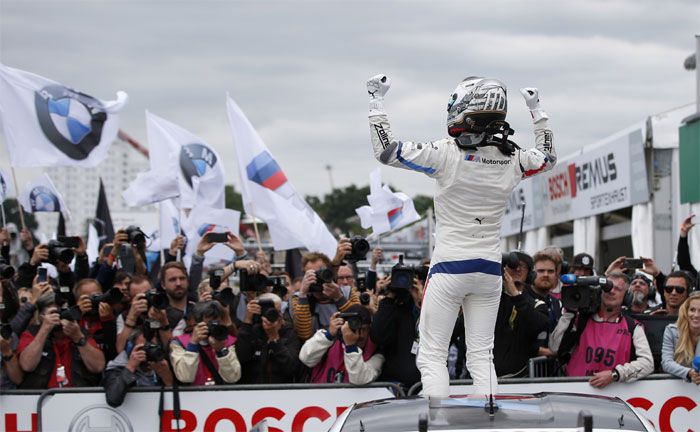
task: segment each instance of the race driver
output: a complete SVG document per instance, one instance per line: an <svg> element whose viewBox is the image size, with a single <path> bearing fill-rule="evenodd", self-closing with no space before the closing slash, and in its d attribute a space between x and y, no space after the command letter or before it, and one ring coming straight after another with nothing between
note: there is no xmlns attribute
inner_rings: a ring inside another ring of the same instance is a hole
<svg viewBox="0 0 700 432"><path fill-rule="evenodd" d="M384 97L390 87L390 79L383 74L368 79L367 88L370 95L369 124L374 155L383 164L424 173L438 182L434 202L437 225L437 236L420 315L417 365L420 370L424 396L447 397L449 393L449 377L446 365L449 343L460 306L463 308L467 351L467 367L474 381L474 394L488 395L497 393L497 381L492 359L494 329L501 293L501 270L500 227L507 200L520 180L551 169L556 161L547 114L540 108L537 88L527 88L520 90L533 117L536 149L522 150L506 137L514 132L505 121L507 111L506 86L495 78L467 77L457 87L449 100L447 123L449 138L427 143L400 141L392 133L383 102Z"/></svg>

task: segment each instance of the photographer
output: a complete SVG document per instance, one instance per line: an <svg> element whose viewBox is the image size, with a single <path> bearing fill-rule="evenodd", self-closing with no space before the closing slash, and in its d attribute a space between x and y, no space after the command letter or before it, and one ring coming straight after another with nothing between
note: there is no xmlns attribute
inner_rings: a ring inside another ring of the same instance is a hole
<svg viewBox="0 0 700 432"><path fill-rule="evenodd" d="M188 275L185 266L180 262L168 262L161 268L160 275L160 283L168 298L168 305L166 310L168 325L171 330L175 330L178 325L182 325L183 320L195 303L188 299L189 284L188 283Z"/></svg>
<svg viewBox="0 0 700 432"><path fill-rule="evenodd" d="M109 405L116 408L122 404L129 388L134 387L169 386L173 385L173 376L167 361L165 352L156 339L154 344L154 334L150 339L146 337L141 329L136 329L129 335L126 345L126 349L119 354L116 358L107 364L102 383L105 389L106 400Z"/></svg>
<svg viewBox="0 0 700 432"><path fill-rule="evenodd" d="M246 315L239 327L238 338L236 342L236 351L242 370L241 384L293 383L300 370L301 366L299 360L300 342L293 329L284 319L281 308L281 300L277 295L270 293L264 293L254 300L248 302Z"/></svg>
<svg viewBox="0 0 700 432"><path fill-rule="evenodd" d="M652 373L654 366L651 350L643 328L637 321L621 314L622 303L628 287L628 278L624 273L615 272L608 274L608 281L612 283L612 289L599 295L599 306L594 310L575 313L566 309L550 338L550 347L559 357L567 376L591 376L589 382L592 387L603 388L615 381L630 382L643 378ZM588 287L574 285L563 289L593 289Z"/></svg>
<svg viewBox="0 0 700 432"><path fill-rule="evenodd" d="M367 384L375 381L381 372L385 357L378 351L369 334L372 321L372 316L368 309L360 305L353 305L343 314L336 312L331 317L328 330L318 330L313 337L306 341L299 352L299 358L306 366L313 368L311 372L311 383L349 383L359 385ZM354 315L345 319L341 318L344 314Z"/></svg>
<svg viewBox="0 0 700 432"><path fill-rule="evenodd" d="M398 382L406 388L421 380L420 373L416 365L416 358L419 343L418 324L425 281L421 280L417 277L413 278L411 288L393 288L389 277L377 282L377 289L383 288L386 283L385 296L379 300L378 310L374 315L369 337L382 349L387 361L378 380L385 381Z"/></svg>
<svg viewBox="0 0 700 432"><path fill-rule="evenodd" d="M198 303L193 309L192 318L197 324L192 328L192 332L176 337L170 344L170 359L177 379L184 383L190 383L194 385L218 385L237 382L241 376L241 367L236 354L235 344L235 338L229 335L226 327L221 321L224 317L224 309L218 302L211 302Z"/></svg>
<svg viewBox="0 0 700 432"><path fill-rule="evenodd" d="M108 302L101 301L97 302L96 298L102 297L103 292L99 282L93 279L83 279L76 284L73 291L74 295L77 300L77 305L82 315L79 323L80 327L86 331L97 342L98 346L103 352L107 360L110 360L117 356L116 344L117 330L115 316L113 312L112 305ZM117 297L111 301L113 304L120 303L122 296L121 292L117 288L113 293L118 293Z"/></svg>
<svg viewBox="0 0 700 432"><path fill-rule="evenodd" d="M61 387L87 387L99 385L100 375L105 365L104 355L93 338L78 326L79 314L75 309L69 312L69 309L58 310L54 293L48 293L41 296L36 303L38 314L35 324L30 326L21 336L17 351L21 368L26 374L19 388L24 389L43 389Z"/></svg>
<svg viewBox="0 0 700 432"><path fill-rule="evenodd" d="M557 325L561 315L561 301L553 295L553 291L559 284L559 274L561 265L561 261L558 255L540 251L533 256L534 265L535 279L532 286L526 286L523 293L534 301L536 310L545 313L548 317L548 325L546 331L541 332L538 336L538 356L544 356L553 357L554 353L548 346L548 340L551 333Z"/></svg>
<svg viewBox="0 0 700 432"><path fill-rule="evenodd" d="M304 275L300 289L291 299L291 313L295 331L302 341L306 340L320 329L326 329L330 323L330 318L336 311L345 312L353 304L360 304L357 292L349 297L345 297L337 284L332 280L331 263L327 256L318 252L308 252L302 258L302 268ZM337 256L344 256L349 252L350 242L339 242ZM319 280L317 275L328 275L327 280Z"/></svg>
<svg viewBox="0 0 700 432"><path fill-rule="evenodd" d="M652 277L644 273L638 271L633 277L626 297L625 304L623 307L623 314L629 315L634 314L639 314L641 315L650 314L653 310L648 303L654 299L656 291L653 286L653 281Z"/></svg>
<svg viewBox="0 0 700 432"><path fill-rule="evenodd" d="M18 357L15 352L18 342L17 334L12 331L12 327L8 323L14 316L19 308L19 302L13 286L11 282L3 279L0 289L0 390L13 389L23 380L23 372L19 365Z"/></svg>
<svg viewBox="0 0 700 432"><path fill-rule="evenodd" d="M538 356L538 335L548 330L549 317L545 308L536 308L536 302L530 296L524 295L523 291L527 285L528 276L533 270L534 260L528 255L520 251L511 253L519 258L514 264L518 265L514 268L504 264L503 281L503 290L496 320L493 355L497 376L521 377L527 375L528 359Z"/></svg>
<svg viewBox="0 0 700 432"><path fill-rule="evenodd" d="M165 309L168 303L167 296L162 292L156 292L151 282L147 277L140 275L135 275L130 280L128 288L132 301L129 308L120 316L121 320L117 320L117 333L116 346L117 352L122 352L129 337L138 329L147 328L159 334L160 343L164 346L168 345L173 335L169 325Z"/></svg>
<svg viewBox="0 0 700 432"><path fill-rule="evenodd" d="M52 240L47 244L40 244L33 249L31 257L29 261L21 265L17 270L17 283L21 286L31 286L33 280L37 273L38 268L44 263L48 263L56 267L58 285L70 287L74 286L77 281L88 276L89 270L89 266L85 244L82 239L78 237L78 246L74 248L68 246L60 241ZM70 264L75 257L75 271L71 271Z"/></svg>

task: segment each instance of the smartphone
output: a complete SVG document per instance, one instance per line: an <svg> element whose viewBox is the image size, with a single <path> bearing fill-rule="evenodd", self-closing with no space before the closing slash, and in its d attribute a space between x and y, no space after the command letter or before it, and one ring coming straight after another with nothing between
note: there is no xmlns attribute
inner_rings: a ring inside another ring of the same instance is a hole
<svg viewBox="0 0 700 432"><path fill-rule="evenodd" d="M228 233L217 233L211 232L206 235L207 237L207 241L210 243L224 243L228 242Z"/></svg>
<svg viewBox="0 0 700 432"><path fill-rule="evenodd" d="M48 280L47 268L43 267L39 267L37 271L38 279L36 280L40 283L47 282Z"/></svg>
<svg viewBox="0 0 700 432"><path fill-rule="evenodd" d="M74 236L58 236L58 241L62 243L67 247L74 248L78 248L80 245L80 237Z"/></svg>
<svg viewBox="0 0 700 432"><path fill-rule="evenodd" d="M640 269L644 267L643 262L641 259L628 258L625 258L623 262L623 268L630 269Z"/></svg>

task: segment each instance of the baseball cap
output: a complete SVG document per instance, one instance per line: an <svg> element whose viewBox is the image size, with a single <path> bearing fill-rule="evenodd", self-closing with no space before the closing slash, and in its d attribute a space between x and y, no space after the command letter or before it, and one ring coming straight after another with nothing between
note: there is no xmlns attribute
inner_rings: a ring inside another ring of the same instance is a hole
<svg viewBox="0 0 700 432"><path fill-rule="evenodd" d="M580 268L593 269L594 265L594 261L592 256L586 253L580 253L574 256L572 268Z"/></svg>

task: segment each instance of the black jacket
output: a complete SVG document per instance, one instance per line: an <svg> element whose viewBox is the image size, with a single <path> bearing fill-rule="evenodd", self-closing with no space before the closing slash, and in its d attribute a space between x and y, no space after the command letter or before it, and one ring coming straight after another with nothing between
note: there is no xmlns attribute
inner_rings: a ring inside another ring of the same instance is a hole
<svg viewBox="0 0 700 432"><path fill-rule="evenodd" d="M385 298L380 302L378 312L374 315L369 337L382 349L386 359L378 381L386 381L399 382L409 387L420 380L420 373L416 365L416 355L411 352L415 341L417 341L417 323L421 311L415 306L412 297L408 296L407 301L399 305L393 298Z"/></svg>
<svg viewBox="0 0 700 432"><path fill-rule="evenodd" d="M119 356L108 364L103 376L102 385L104 385L106 401L111 407L119 407L123 402L129 389L133 387L158 386L162 386L163 382L155 373L147 374L138 369L133 373L125 367L128 361L128 357L126 351L122 351Z"/></svg>
<svg viewBox="0 0 700 432"><path fill-rule="evenodd" d="M280 339L276 342L269 344L267 336L261 324L254 324L240 323L238 337L235 345L237 357L241 365L242 374L239 384L256 384L289 383L295 382L301 374L302 365L299 359L299 352L301 343L291 325L285 324L279 332Z"/></svg>
<svg viewBox="0 0 700 432"><path fill-rule="evenodd" d="M516 376L523 376L527 371L528 358L537 356L538 344L538 335L548 329L549 318L544 308L535 309L535 300L524 294L513 296L502 293L496 321L494 344L494 363L497 375L501 376L521 372Z"/></svg>

